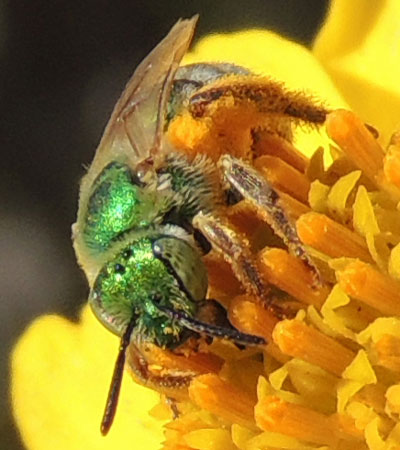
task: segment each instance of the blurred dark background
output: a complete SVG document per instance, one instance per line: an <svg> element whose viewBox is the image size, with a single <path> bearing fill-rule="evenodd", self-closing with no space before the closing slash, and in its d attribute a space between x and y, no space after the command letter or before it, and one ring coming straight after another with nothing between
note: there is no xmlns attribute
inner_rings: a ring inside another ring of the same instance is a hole
<svg viewBox="0 0 400 450"><path fill-rule="evenodd" d="M134 68L168 31L178 18L201 13L195 40L212 31L233 31L249 27L269 28L306 45L310 44L326 12L327 1L319 0L251 0L136 1L132 0L51 0L12 1L0 0L0 106L1 110L0 131L1 163L0 168L0 397L8 406L9 351L29 322L38 315L57 312L74 319L87 294L86 280L76 264L70 237L70 226L75 220L79 181L84 173L83 164L89 164L113 106ZM0 409L0 450L12 450L23 448L13 424L10 410L9 406Z"/></svg>

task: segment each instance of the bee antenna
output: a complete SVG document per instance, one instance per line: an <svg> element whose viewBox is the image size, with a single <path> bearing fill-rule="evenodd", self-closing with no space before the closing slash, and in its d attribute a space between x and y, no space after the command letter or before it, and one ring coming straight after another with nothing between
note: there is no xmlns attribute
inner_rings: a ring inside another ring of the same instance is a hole
<svg viewBox="0 0 400 450"><path fill-rule="evenodd" d="M115 415L122 381L125 362L125 356L126 350L130 342L131 335L136 322L136 316L134 315L128 324L121 338L119 349L109 390L100 429L103 436L105 436L109 431L112 425Z"/></svg>
<svg viewBox="0 0 400 450"><path fill-rule="evenodd" d="M177 320L180 324L189 329L198 333L205 334L212 337L216 337L225 338L239 344L250 345L263 345L267 342L261 337L243 333L234 328L229 328L207 323L192 317L183 311L178 311L168 307L157 304L157 308L171 319Z"/></svg>

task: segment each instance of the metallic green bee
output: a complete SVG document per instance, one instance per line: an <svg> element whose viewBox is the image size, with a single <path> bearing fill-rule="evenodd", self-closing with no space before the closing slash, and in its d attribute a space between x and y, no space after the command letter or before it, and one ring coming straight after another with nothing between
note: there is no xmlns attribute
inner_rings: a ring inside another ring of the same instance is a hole
<svg viewBox="0 0 400 450"><path fill-rule="evenodd" d="M86 274L90 285L89 302L95 315L111 331L122 338L101 428L103 434L107 433L114 418L125 359L126 348L131 343L140 354L141 346L147 342L165 349L176 351L190 338L198 339L202 336L225 338L242 345L261 345L265 343L263 338L242 333L230 325L224 309L215 301L206 298L208 286L207 273L201 256L212 248L221 253L230 262L237 277L254 293L268 304L267 289L257 272L249 250L228 226L217 217L218 208L226 202L223 187L227 183L238 199L244 197L268 211L274 229L307 265L313 266L279 204L279 196L253 168L229 155L223 156L217 165L202 155L191 160L173 149L166 138L165 130L170 120L191 102L199 102L195 94L202 87L229 74L249 74L248 70L229 64L201 64L177 68L191 41L197 18L179 21L166 37L138 67L114 109L90 168L82 181L77 223L73 227L74 245L79 262ZM180 382L179 377L157 380L148 373L140 355L135 372L149 386Z"/></svg>

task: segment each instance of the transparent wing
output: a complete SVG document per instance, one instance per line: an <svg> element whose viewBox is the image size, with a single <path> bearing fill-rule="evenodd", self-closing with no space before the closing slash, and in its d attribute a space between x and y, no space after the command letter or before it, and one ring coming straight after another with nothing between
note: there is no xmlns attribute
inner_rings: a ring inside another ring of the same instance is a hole
<svg viewBox="0 0 400 450"><path fill-rule="evenodd" d="M77 222L73 227L73 234L74 246L78 259L91 284L98 269L100 262L90 253L83 239L88 203L95 180L105 167L112 162L118 162L129 165L133 169L137 168L138 163L150 156L155 157L159 151L163 130L164 115L172 81L181 60L190 44L198 16L191 19L178 21L168 34L140 64L129 81L119 100L115 106L91 165L81 184L79 207Z"/></svg>
<svg viewBox="0 0 400 450"><path fill-rule="evenodd" d="M135 71L114 108L101 140L94 159L87 175L83 181L82 190L85 188L84 184L90 185L104 166L112 160L125 159L133 166L150 155L159 146L166 103L174 75L191 41L198 16L195 16L191 19L178 21L166 36L141 63Z"/></svg>

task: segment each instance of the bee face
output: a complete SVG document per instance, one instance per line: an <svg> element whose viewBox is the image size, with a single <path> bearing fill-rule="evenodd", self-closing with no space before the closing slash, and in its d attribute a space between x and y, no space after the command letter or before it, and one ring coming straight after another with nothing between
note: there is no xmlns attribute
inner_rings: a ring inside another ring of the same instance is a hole
<svg viewBox="0 0 400 450"><path fill-rule="evenodd" d="M187 336L179 322L170 318L163 311L164 307L195 315L199 302L205 298L207 287L207 275L199 253L193 244L184 239L179 232L175 233L174 227L159 227L155 230L147 229L141 232L135 231L121 241L117 246L116 254L109 257L97 276L89 297L89 301L94 313L104 325L117 335L122 336L130 320L135 317L135 328L134 339L141 341L150 341L164 348L171 348L179 345L181 335Z"/></svg>
<svg viewBox="0 0 400 450"><path fill-rule="evenodd" d="M188 337L225 338L242 345L262 345L266 341L262 338L242 333L228 323L226 312L216 301L206 299L208 286L207 273L200 253L212 249L227 261L245 290L256 297L279 318L286 314L271 303L268 288L259 273L248 241L238 234L226 218L225 188L233 190L236 201L243 198L250 203L296 255L313 271L317 272L298 238L294 227L286 216L278 194L264 177L251 166L255 132L261 131L278 135L290 141L290 124L299 120L314 124L322 123L327 111L301 94L287 92L281 84L251 74L249 70L228 63L200 64L177 68L189 45L197 18L177 22L167 36L139 66L116 105L89 170L82 182L77 223L73 227L74 245L78 260L86 274L91 288L89 299L93 312L106 327L121 337L120 349L102 423L103 435L110 428L115 412L125 359L125 350L130 345L136 356L131 359L133 371L143 383L158 389L168 384L183 385L191 380L187 374L165 378L152 374L141 351L143 342L174 351L183 347Z"/></svg>
<svg viewBox="0 0 400 450"><path fill-rule="evenodd" d="M112 331L121 336L133 315L138 316L142 314L155 318L161 315L152 305L153 299L168 299L172 293L173 288L177 291L173 277L168 273L163 263L154 256L152 249L152 238L143 236L131 242L125 242L122 250L117 253L114 257L110 258L100 271L96 279L88 300L96 316Z"/></svg>

